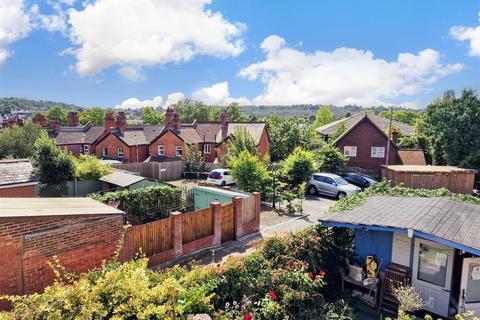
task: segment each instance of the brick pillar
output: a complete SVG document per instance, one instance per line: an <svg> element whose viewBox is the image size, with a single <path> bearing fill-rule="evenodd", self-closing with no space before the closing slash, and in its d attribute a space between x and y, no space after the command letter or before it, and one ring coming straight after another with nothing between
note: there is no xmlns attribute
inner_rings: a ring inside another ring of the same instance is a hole
<svg viewBox="0 0 480 320"><path fill-rule="evenodd" d="M253 194L255 201L255 231L259 231L260 227L260 211L261 213L260 193L258 192L253 192Z"/></svg>
<svg viewBox="0 0 480 320"><path fill-rule="evenodd" d="M213 215L213 233L214 237L213 240L212 245L220 245L221 243L222 221L222 210L221 203L217 202L212 202L210 205Z"/></svg>
<svg viewBox="0 0 480 320"><path fill-rule="evenodd" d="M235 229L235 239L237 240L243 236L244 235L243 228L243 198L239 197L234 197L233 200L234 221Z"/></svg>
<svg viewBox="0 0 480 320"><path fill-rule="evenodd" d="M173 224L173 244L175 255L175 257L179 257L183 255L183 217L181 212L176 211L171 213L171 216Z"/></svg>

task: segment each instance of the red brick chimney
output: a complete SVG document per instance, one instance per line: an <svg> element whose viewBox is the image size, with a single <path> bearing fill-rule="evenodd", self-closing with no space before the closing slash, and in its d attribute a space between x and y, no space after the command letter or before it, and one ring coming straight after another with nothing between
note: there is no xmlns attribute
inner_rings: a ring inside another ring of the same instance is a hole
<svg viewBox="0 0 480 320"><path fill-rule="evenodd" d="M392 142L395 144L397 144L398 140L398 132L396 131L392 131L391 134L390 139L391 137Z"/></svg>
<svg viewBox="0 0 480 320"><path fill-rule="evenodd" d="M221 128L222 136L222 140L226 138L228 134L229 115L227 109L224 109L221 114L220 116Z"/></svg>
<svg viewBox="0 0 480 320"><path fill-rule="evenodd" d="M173 107L171 106L170 105L167 109L167 111L165 113L165 124L167 127L171 127L173 126L173 122L174 114L175 112Z"/></svg>
<svg viewBox="0 0 480 320"><path fill-rule="evenodd" d="M107 112L105 116L104 123L105 128L110 131L115 127L115 119L112 112Z"/></svg>
<svg viewBox="0 0 480 320"><path fill-rule="evenodd" d="M126 117L124 112L123 111L119 111L121 112L118 112L116 120L116 128L121 132L125 132L126 128Z"/></svg>
<svg viewBox="0 0 480 320"><path fill-rule="evenodd" d="M80 122L79 121L79 116L77 112L70 111L67 116L67 125L70 126L79 126Z"/></svg>
<svg viewBox="0 0 480 320"><path fill-rule="evenodd" d="M36 114L34 118L34 122L42 127L47 127L47 122L45 116L42 114Z"/></svg>
<svg viewBox="0 0 480 320"><path fill-rule="evenodd" d="M51 127L54 133L58 133L60 132L60 128L61 128L60 122L58 118L55 118L51 120Z"/></svg>
<svg viewBox="0 0 480 320"><path fill-rule="evenodd" d="M181 126L181 121L180 117L178 113L174 112L173 114L172 127L177 130L180 130Z"/></svg>

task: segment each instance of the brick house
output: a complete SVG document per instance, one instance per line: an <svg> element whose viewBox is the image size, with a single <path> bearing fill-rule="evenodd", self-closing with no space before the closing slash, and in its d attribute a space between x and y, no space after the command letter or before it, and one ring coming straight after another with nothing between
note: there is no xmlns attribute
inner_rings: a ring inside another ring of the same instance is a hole
<svg viewBox="0 0 480 320"><path fill-rule="evenodd" d="M165 125L127 125L125 113L119 111L115 118L111 112L106 113L104 126L96 126L89 124L81 126L76 112L69 112L67 120L67 126L62 127L57 119L52 120L49 125L43 115L36 115L35 122L45 127L58 146L67 148L73 155L86 154L93 154L100 158L107 159L114 159L129 163L149 161L167 161L185 158L189 149L202 152L206 159L206 163L220 162L227 151L229 141L234 138L235 128L244 128L252 135L258 147L260 156L268 155L270 142L266 123L229 122L227 111L222 112L220 121L182 123L178 114L174 111L173 107L169 107L165 114Z"/></svg>
<svg viewBox="0 0 480 320"><path fill-rule="evenodd" d="M33 172L33 167L28 159L16 159L12 160L0 160L0 198L11 197L36 197L36 189L38 182L38 178Z"/></svg>
<svg viewBox="0 0 480 320"><path fill-rule="evenodd" d="M347 169L352 170L360 170L376 176L380 175L381 166L386 164L387 143L390 139L390 148L388 160L389 164L401 164L402 160L399 155L399 149L397 145L398 132L392 132L391 138L387 136L390 120L371 113L359 114L324 125L317 129L324 141L328 141L329 137L335 133L339 127L343 126L346 130L332 142L343 154L349 158L347 165ZM403 135L410 135L414 133L413 127L400 122L394 121L392 127L400 130Z"/></svg>
<svg viewBox="0 0 480 320"><path fill-rule="evenodd" d="M29 294L41 291L54 280L54 275L48 263L55 254L68 270L75 272L84 272L94 267L99 267L103 260L111 258L117 246L123 229L124 219L123 212L114 208L88 198L28 198L20 200L15 198L8 198L0 201L0 264L0 295L7 294ZM0 310L8 305L4 302L0 301Z"/></svg>

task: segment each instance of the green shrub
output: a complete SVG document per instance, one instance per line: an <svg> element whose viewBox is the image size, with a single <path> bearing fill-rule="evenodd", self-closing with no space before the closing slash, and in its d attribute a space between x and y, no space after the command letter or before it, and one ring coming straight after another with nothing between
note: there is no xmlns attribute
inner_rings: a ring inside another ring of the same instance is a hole
<svg viewBox="0 0 480 320"><path fill-rule="evenodd" d="M281 171L282 176L285 181L292 187L296 187L305 182L306 182L307 178L315 172L316 167L313 152L304 150L299 147L294 149L292 154L288 156L283 165Z"/></svg>
<svg viewBox="0 0 480 320"><path fill-rule="evenodd" d="M90 155L81 154L79 157L71 156L74 164L75 172L75 177L79 180L96 180L112 172L111 168L105 165L103 165L97 157Z"/></svg>

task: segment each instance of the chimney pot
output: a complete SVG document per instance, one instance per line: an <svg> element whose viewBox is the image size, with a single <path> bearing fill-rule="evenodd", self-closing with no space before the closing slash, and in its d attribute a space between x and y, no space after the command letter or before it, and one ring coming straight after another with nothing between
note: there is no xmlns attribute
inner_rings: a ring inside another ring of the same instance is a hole
<svg viewBox="0 0 480 320"><path fill-rule="evenodd" d="M70 111L68 114L67 119L67 125L70 126L79 126L79 116L77 112Z"/></svg>
<svg viewBox="0 0 480 320"><path fill-rule="evenodd" d="M125 132L126 128L126 117L124 112L122 111L120 112L118 112L116 120L116 128L121 132Z"/></svg>
<svg viewBox="0 0 480 320"><path fill-rule="evenodd" d="M391 133L391 137L390 137L393 143L396 144L397 144L398 138L398 132L396 131L392 131Z"/></svg>
<svg viewBox="0 0 480 320"><path fill-rule="evenodd" d="M59 133L60 131L60 122L58 118L53 118L51 121L51 127L54 133Z"/></svg>
<svg viewBox="0 0 480 320"><path fill-rule="evenodd" d="M110 131L115 127L115 119L112 112L107 112L105 116L104 123L105 128Z"/></svg>

